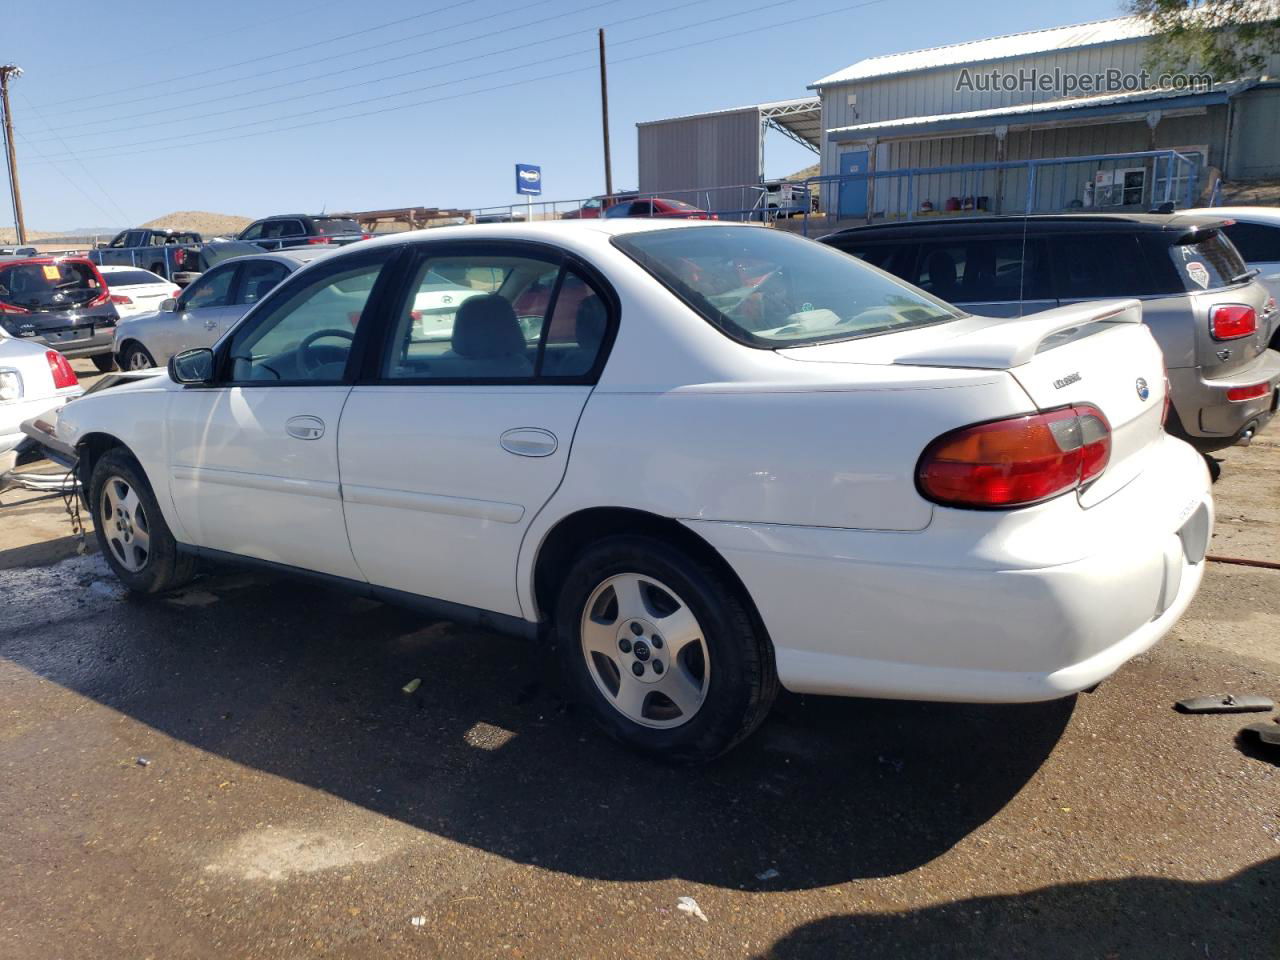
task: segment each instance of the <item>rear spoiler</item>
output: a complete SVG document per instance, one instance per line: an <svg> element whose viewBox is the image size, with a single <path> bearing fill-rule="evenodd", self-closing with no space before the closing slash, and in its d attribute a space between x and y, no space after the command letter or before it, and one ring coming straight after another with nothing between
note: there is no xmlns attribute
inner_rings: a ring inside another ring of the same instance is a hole
<svg viewBox="0 0 1280 960"><path fill-rule="evenodd" d="M981 322L980 326L959 329L956 335L933 346L898 357L894 360L896 364L988 369L1008 369L1026 364L1038 353L1096 331L1096 325L1142 323L1142 307L1137 299L1088 302L1059 307L1017 319L972 318Z"/></svg>

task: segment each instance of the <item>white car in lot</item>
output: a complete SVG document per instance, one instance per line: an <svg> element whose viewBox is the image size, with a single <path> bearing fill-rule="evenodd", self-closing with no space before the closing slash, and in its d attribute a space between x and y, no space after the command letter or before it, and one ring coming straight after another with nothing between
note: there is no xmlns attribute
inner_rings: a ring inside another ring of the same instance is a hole
<svg viewBox="0 0 1280 960"><path fill-rule="evenodd" d="M16 460L16 448L25 438L20 426L23 422L60 407L69 400L82 394L83 390L68 360L59 353L42 344L14 338L0 328L0 475L12 468Z"/></svg>
<svg viewBox="0 0 1280 960"><path fill-rule="evenodd" d="M848 255L787 233L749 225L602 219L588 222L452 227L369 240L289 276L217 343L67 405L53 425L25 427L59 460L77 465L102 550L122 582L141 594L172 589L192 576L196 557L240 559L520 635L557 650L571 685L615 738L669 760L703 759L728 749L761 722L780 684L794 692L958 701L1037 701L1093 687L1168 631L1197 592L1214 515L1207 470L1193 449L1163 431L1166 389L1160 353L1132 300L1071 305L1015 321L973 317ZM482 291L459 305L446 339L414 317L420 291L442 277Z"/></svg>
<svg viewBox="0 0 1280 960"><path fill-rule="evenodd" d="M113 265L102 265L99 270L108 286L111 301L115 306L121 320L157 310L164 300L181 296L181 291L173 283L154 273L137 267Z"/></svg>

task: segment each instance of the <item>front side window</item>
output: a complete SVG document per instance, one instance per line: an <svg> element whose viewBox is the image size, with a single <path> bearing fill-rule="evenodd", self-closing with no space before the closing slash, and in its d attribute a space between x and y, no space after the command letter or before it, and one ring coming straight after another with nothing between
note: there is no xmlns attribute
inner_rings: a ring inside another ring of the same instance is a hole
<svg viewBox="0 0 1280 960"><path fill-rule="evenodd" d="M584 376L593 368L608 325L608 312L594 288L576 272L553 261L535 256L475 254L426 257L417 269L411 295L403 307L382 366L381 377L393 380L485 381ZM582 306L589 299L597 302L598 310L588 317L591 308Z"/></svg>
<svg viewBox="0 0 1280 960"><path fill-rule="evenodd" d="M363 259L344 267L335 263L329 269L309 274L310 280L287 291L250 324L237 328L228 347L233 382L336 382L342 379L357 326L385 262L381 258L373 263Z"/></svg>
<svg viewBox="0 0 1280 960"><path fill-rule="evenodd" d="M227 306L230 302L232 282L237 266L233 264L220 269L216 269L200 277L187 288L182 297L182 309L194 309Z"/></svg>
<svg viewBox="0 0 1280 960"><path fill-rule="evenodd" d="M1085 299L1142 295L1153 291L1145 273L1137 237L1129 233L1097 233L1068 235L1050 238L1050 248L1057 275L1055 279L1056 295L1062 299Z"/></svg>
<svg viewBox="0 0 1280 960"><path fill-rule="evenodd" d="M878 334L944 322L964 316L958 309L828 246L776 230L745 226L685 227L640 232L614 237L612 242L722 332L741 343L764 348L792 347Z"/></svg>
<svg viewBox="0 0 1280 960"><path fill-rule="evenodd" d="M248 240L256 240L262 237L264 225L261 221L251 225L240 234L239 239Z"/></svg>

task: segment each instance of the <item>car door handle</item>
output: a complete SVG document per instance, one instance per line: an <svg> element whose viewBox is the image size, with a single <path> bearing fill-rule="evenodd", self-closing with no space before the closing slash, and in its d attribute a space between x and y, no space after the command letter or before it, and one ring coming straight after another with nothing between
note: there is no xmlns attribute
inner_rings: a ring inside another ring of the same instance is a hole
<svg viewBox="0 0 1280 960"><path fill-rule="evenodd" d="M509 429L500 436L500 444L504 450L515 455L527 457L544 457L552 455L558 449L558 440L554 434L544 429L527 427Z"/></svg>
<svg viewBox="0 0 1280 960"><path fill-rule="evenodd" d="M216 328L217 324L215 320L211 318L206 318L204 321L204 327L209 330L212 330Z"/></svg>
<svg viewBox="0 0 1280 960"><path fill-rule="evenodd" d="M315 440L321 438L325 431L325 423L317 417L306 415L300 415L290 418L286 423L286 431L290 436L302 440Z"/></svg>

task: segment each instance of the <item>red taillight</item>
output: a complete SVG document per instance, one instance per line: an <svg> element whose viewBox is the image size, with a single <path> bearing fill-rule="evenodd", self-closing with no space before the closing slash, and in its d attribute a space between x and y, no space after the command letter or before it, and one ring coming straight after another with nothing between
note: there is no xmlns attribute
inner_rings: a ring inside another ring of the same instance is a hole
<svg viewBox="0 0 1280 960"><path fill-rule="evenodd" d="M27 315L31 312L24 308L20 307L0 301L0 314L5 315Z"/></svg>
<svg viewBox="0 0 1280 960"><path fill-rule="evenodd" d="M1257 384L1241 387L1229 388L1227 392L1227 399L1231 402L1243 402L1267 396L1270 392L1270 383L1265 382Z"/></svg>
<svg viewBox="0 0 1280 960"><path fill-rule="evenodd" d="M53 378L55 389L62 389L78 385L78 380L67 358L54 350L46 351L46 358Z"/></svg>
<svg viewBox="0 0 1280 960"><path fill-rule="evenodd" d="M365 232L361 235L363 240L367 240L372 238L373 234L371 233Z"/></svg>
<svg viewBox="0 0 1280 960"><path fill-rule="evenodd" d="M313 236L307 238L307 243L312 244L327 244L331 242L329 237L323 236Z"/></svg>
<svg viewBox="0 0 1280 960"><path fill-rule="evenodd" d="M1218 340L1228 340L1249 336L1257 331L1257 315L1253 307L1239 304L1224 304L1213 307L1210 311L1210 328L1212 336Z"/></svg>
<svg viewBox="0 0 1280 960"><path fill-rule="evenodd" d="M1090 483L1106 469L1111 449L1111 428L1103 412L1090 405L1078 405L1044 413L1028 415L962 428L940 436L927 447L917 466L918 487L927 498L943 505L982 508L1005 508L1039 503Z"/></svg>
<svg viewBox="0 0 1280 960"><path fill-rule="evenodd" d="M174 252L174 262L176 266L181 266L184 264L186 256L186 251L182 248L177 248Z"/></svg>
<svg viewBox="0 0 1280 960"><path fill-rule="evenodd" d="M120 305L132 305L132 299L126 295L118 295L111 295L110 299L113 304Z"/></svg>

